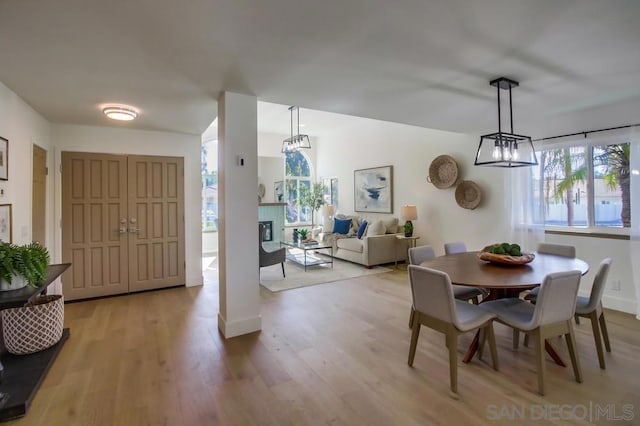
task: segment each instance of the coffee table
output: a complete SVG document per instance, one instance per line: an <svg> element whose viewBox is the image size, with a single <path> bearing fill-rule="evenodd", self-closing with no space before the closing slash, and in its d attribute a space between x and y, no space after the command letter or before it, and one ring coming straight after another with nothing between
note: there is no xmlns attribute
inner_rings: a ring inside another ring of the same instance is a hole
<svg viewBox="0 0 640 426"><path fill-rule="evenodd" d="M319 242L312 243L294 242L290 240L281 242L282 245L287 247L287 253L286 258L293 262L303 265L306 273L307 266L311 266L325 264L331 264L331 268L333 268L333 246L330 244ZM329 249L329 254L319 253L317 251L323 249Z"/></svg>

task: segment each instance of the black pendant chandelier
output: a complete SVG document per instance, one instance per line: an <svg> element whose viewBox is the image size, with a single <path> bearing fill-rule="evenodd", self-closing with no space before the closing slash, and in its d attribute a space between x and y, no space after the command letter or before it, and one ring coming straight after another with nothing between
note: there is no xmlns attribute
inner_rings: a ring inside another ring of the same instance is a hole
<svg viewBox="0 0 640 426"><path fill-rule="evenodd" d="M296 152L302 149L309 149L311 148L309 136L305 134L300 134L299 113L299 107L291 106L289 110L291 114L291 136L283 141L281 152L284 153L289 153ZM296 132L294 135L294 129L295 128Z"/></svg>
<svg viewBox="0 0 640 426"><path fill-rule="evenodd" d="M531 138L532 137L514 134L513 129L513 118L511 88L520 86L518 82L504 77L501 77L489 82L491 86L497 87L498 113L498 132L481 136L480 142L474 164L482 166L504 167L508 168L539 165L538 164ZM502 132L501 125L500 89L509 90L509 106L511 133Z"/></svg>

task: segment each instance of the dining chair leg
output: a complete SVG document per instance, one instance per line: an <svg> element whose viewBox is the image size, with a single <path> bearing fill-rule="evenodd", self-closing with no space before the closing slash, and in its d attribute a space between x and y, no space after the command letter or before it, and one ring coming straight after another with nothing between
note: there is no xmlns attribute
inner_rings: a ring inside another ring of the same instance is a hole
<svg viewBox="0 0 640 426"><path fill-rule="evenodd" d="M579 359L573 326L572 321L567 321L569 332L565 336L574 372L575 379L578 383L582 383L582 376L581 367Z"/></svg>
<svg viewBox="0 0 640 426"><path fill-rule="evenodd" d="M409 328L412 328L415 318L415 311L413 307L411 307L409 322Z"/></svg>
<svg viewBox="0 0 640 426"><path fill-rule="evenodd" d="M447 340L449 352L450 376L450 388L452 392L457 393L457 334L455 330L450 330L447 334Z"/></svg>
<svg viewBox="0 0 640 426"><path fill-rule="evenodd" d="M513 343L513 351L518 350L519 346L519 342L520 334L518 330L514 328L512 332L512 336L513 340L512 345Z"/></svg>
<svg viewBox="0 0 640 426"><path fill-rule="evenodd" d="M499 371L499 363L497 353L496 343L495 339L495 335L492 321L486 327L486 334L489 340L489 347L492 359L493 366L494 370Z"/></svg>
<svg viewBox="0 0 640 426"><path fill-rule="evenodd" d="M545 366L545 361L544 357L545 351L545 340L539 328L533 332L536 346L537 375L538 377L538 391L541 396L545 394L544 386Z"/></svg>
<svg viewBox="0 0 640 426"><path fill-rule="evenodd" d="M605 320L604 313L605 312L602 312L599 318L600 328L602 332L605 348L607 352L611 352L611 348L609 338L608 332Z"/></svg>
<svg viewBox="0 0 640 426"><path fill-rule="evenodd" d="M530 338L528 333L525 333L524 338L524 345L525 347L529 347L529 338Z"/></svg>
<svg viewBox="0 0 640 426"><path fill-rule="evenodd" d="M281 262L281 264L283 276L284 277L286 278L284 266L284 262Z"/></svg>
<svg viewBox="0 0 640 426"><path fill-rule="evenodd" d="M478 331L479 335L479 340L477 352L479 361L483 359L482 358L485 342L487 337L486 332L484 328L480 328Z"/></svg>
<svg viewBox="0 0 640 426"><path fill-rule="evenodd" d="M413 365L420 329L421 324L420 323L419 318L414 318L414 319L410 344L408 361L408 365L411 366Z"/></svg>
<svg viewBox="0 0 640 426"><path fill-rule="evenodd" d="M598 323L598 316L595 310L590 313L589 318L591 322L597 353L599 364L601 369L606 369L606 366L604 357L604 353L602 344L602 340L600 330Z"/></svg>
<svg viewBox="0 0 640 426"><path fill-rule="evenodd" d="M574 315L575 324L578 325L580 325L580 319L578 315L576 315L578 314Z"/></svg>

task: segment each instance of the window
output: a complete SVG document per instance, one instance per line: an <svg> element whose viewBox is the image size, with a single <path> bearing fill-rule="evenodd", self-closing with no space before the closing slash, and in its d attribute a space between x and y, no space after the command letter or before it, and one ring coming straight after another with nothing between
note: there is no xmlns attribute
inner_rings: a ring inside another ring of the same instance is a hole
<svg viewBox="0 0 640 426"><path fill-rule="evenodd" d="M217 141L211 141L202 145L201 152L201 167L202 189L202 203L201 214L202 228L203 232L217 232L218 220L218 191L217 168Z"/></svg>
<svg viewBox="0 0 640 426"><path fill-rule="evenodd" d="M629 174L630 144L624 142L609 144L575 144L537 151L539 166L533 168L536 201L540 202L544 224L550 226L589 227L630 227L631 222L630 199L630 178Z"/></svg>
<svg viewBox="0 0 640 426"><path fill-rule="evenodd" d="M338 178L322 178L323 190L323 199L325 204L329 205L333 205L334 211L338 210Z"/></svg>
<svg viewBox="0 0 640 426"><path fill-rule="evenodd" d="M307 156L303 153L298 151L285 154L285 199L287 204L286 209L286 215L285 219L287 224L311 224L311 213L310 207L304 207L300 205L299 198L303 187L310 188L311 184L311 166Z"/></svg>

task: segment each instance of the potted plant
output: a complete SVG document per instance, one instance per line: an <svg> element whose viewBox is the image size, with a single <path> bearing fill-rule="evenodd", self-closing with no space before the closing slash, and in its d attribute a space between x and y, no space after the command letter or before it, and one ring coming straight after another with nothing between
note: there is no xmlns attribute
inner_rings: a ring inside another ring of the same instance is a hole
<svg viewBox="0 0 640 426"><path fill-rule="evenodd" d="M15 355L28 354L40 351L50 347L59 341L62 336L64 320L64 301L61 295L48 295L39 297L20 307L5 309L0 312L4 341L7 351ZM26 285L37 287L41 286L45 280L50 258L48 251L45 247L37 243L18 245L0 242L0 281L5 286L4 290L14 290Z"/></svg>
<svg viewBox="0 0 640 426"><path fill-rule="evenodd" d="M405 237L412 237L413 232L414 228L412 222L410 221L406 221L404 225L404 233Z"/></svg>
<svg viewBox="0 0 640 426"><path fill-rule="evenodd" d="M14 290L29 285L36 287L40 286L43 282L46 276L46 271L49 264L50 258L48 251L45 247L37 243L32 243L24 245L17 245L4 242L0 242L0 289L5 290Z"/></svg>
<svg viewBox="0 0 640 426"><path fill-rule="evenodd" d="M300 229L298 232L299 237L301 242L305 242L306 239L307 241L308 234L308 230L306 229Z"/></svg>
<svg viewBox="0 0 640 426"><path fill-rule="evenodd" d="M310 187L302 186L300 194L300 205L304 207L309 207L311 210L311 224L312 230L314 227L314 217L315 213L321 206L325 204L323 196L324 192L324 187L322 183L313 183Z"/></svg>

